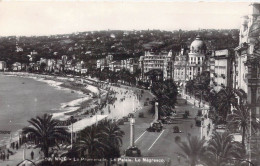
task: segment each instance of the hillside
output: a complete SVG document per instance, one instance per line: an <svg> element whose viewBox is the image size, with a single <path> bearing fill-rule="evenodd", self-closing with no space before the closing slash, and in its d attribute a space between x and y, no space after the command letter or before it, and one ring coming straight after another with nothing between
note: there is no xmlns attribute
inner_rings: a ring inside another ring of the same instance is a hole
<svg viewBox="0 0 260 166"><path fill-rule="evenodd" d="M235 29L229 30L222 30L204 29L206 30L182 31L183 30L173 31L147 30L143 31L100 31L84 32L60 35L45 36L17 37L13 36L5 37L0 37L0 60L6 61L9 65L16 61L24 63L29 63L29 55L32 51L36 51L38 53L33 55L33 61L38 61L41 57L46 58L59 58L63 55L68 55L69 58L75 57L76 59L94 63L96 59L102 58L109 54L113 54L115 59L123 59L131 57L138 57L143 55L144 51L152 49L153 51L158 52L165 50L167 51L172 50L176 52L180 51L181 46L184 45L189 46L199 32L200 35L206 43L208 50L227 48L233 48L238 45L239 35L239 30Z"/></svg>

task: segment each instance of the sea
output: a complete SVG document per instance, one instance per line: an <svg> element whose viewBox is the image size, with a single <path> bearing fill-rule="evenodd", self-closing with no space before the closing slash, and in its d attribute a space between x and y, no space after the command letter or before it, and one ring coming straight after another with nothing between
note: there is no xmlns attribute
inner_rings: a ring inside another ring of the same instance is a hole
<svg viewBox="0 0 260 166"><path fill-rule="evenodd" d="M71 93L71 90L62 88L58 88L54 86L52 86L45 82L34 80L36 79L13 76L7 76L0 73L0 131L11 131L11 134L5 134L0 132L0 145L5 144L10 141L14 138L17 137L22 128L29 125L28 120L37 116L41 116L45 113L52 113L59 112L61 107L65 103L70 102L79 98L83 96L78 93Z"/></svg>

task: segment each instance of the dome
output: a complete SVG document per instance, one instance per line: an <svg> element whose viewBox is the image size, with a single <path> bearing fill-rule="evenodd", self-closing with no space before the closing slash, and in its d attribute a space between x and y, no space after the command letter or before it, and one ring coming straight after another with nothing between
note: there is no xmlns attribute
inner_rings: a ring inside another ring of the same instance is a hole
<svg viewBox="0 0 260 166"><path fill-rule="evenodd" d="M191 44L190 49L192 53L196 53L198 52L205 53L206 49L206 45L199 35L195 38L195 39Z"/></svg>

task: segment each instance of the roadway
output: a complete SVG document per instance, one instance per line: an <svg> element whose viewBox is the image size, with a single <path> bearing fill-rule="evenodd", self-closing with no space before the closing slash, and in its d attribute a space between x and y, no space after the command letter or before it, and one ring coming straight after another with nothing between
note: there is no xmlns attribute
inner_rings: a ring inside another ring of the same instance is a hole
<svg viewBox="0 0 260 166"><path fill-rule="evenodd" d="M190 115L188 119L176 119L175 124L164 124L162 132L150 132L146 131L152 121L154 117L148 113L148 110L151 109L151 105L147 106L140 110L135 113L135 144L141 151L142 157L154 157L171 158L171 166L180 165L178 166L185 165L183 158L180 163L178 162L177 157L177 153L181 152L179 147L175 141L175 136L180 136L181 141L185 141L188 134L195 136L200 136L200 132L201 128L194 125L196 124L194 119L196 115L199 108L191 105L190 103L186 105L180 105L176 107L177 113L184 112L182 111L188 110L190 111ZM123 140L123 144L121 148L121 154L124 154L124 150L126 150L129 146L130 142L129 138L130 134L130 126L129 122L125 122L125 124L120 126L125 133ZM180 133L173 133L173 127L177 125L182 132ZM144 93L142 100L145 100L148 96L151 100L152 96L148 93ZM144 112L144 118L139 118L138 115L139 112Z"/></svg>

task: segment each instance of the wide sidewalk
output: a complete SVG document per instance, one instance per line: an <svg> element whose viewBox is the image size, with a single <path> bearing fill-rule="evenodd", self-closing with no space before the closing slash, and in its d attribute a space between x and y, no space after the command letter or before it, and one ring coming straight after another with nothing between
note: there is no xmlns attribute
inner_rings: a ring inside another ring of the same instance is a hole
<svg viewBox="0 0 260 166"><path fill-rule="evenodd" d="M213 131L214 125L212 121L208 116L210 106L209 105L204 103L205 104L200 103L200 101L191 96L190 96L186 94L182 94L182 98L186 99L190 104L194 105L194 107L197 107L201 109L202 110L206 110L204 111L203 112L203 116L205 117L203 121L202 120L201 131L201 138L204 137L208 141L211 137L211 135Z"/></svg>

